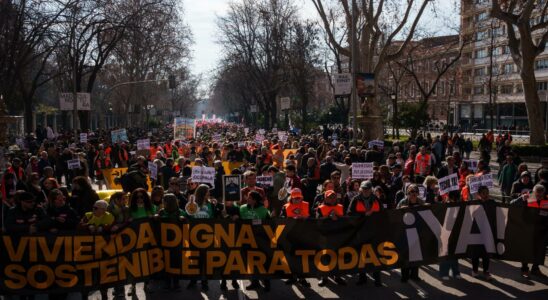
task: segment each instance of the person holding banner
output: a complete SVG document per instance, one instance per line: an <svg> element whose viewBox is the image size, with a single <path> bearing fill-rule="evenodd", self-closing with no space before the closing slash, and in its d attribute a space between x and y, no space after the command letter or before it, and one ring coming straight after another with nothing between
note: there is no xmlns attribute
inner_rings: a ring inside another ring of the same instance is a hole
<svg viewBox="0 0 548 300"><path fill-rule="evenodd" d="M53 189L49 194L47 213L51 220L50 232L67 231L75 230L79 222L78 218L75 211L67 204L66 199L64 195L61 191L57 189Z"/></svg>
<svg viewBox="0 0 548 300"><path fill-rule="evenodd" d="M520 178L512 184L511 195L513 199L520 197L523 193L527 193L528 194L533 188L533 183L531 179L531 175L528 171L524 171L520 173Z"/></svg>
<svg viewBox="0 0 548 300"><path fill-rule="evenodd" d="M360 186L360 192L357 196L352 199L348 208L347 215L352 216L369 216L374 213L378 212L384 209L381 203L376 197L373 192L373 185L371 181L363 181ZM372 275L374 279L374 285L378 287L382 286L381 277L380 271L374 271ZM359 278L356 284L361 286L367 282L367 276L365 272L359 272Z"/></svg>
<svg viewBox="0 0 548 300"><path fill-rule="evenodd" d="M426 205L424 201L419 197L419 189L418 185L414 184L410 184L406 190L406 198L402 199L398 204L396 208L399 209L420 207L421 206ZM417 280L415 281L420 281L419 272L419 267L401 267L401 282L406 282L410 279Z"/></svg>
<svg viewBox="0 0 548 300"><path fill-rule="evenodd" d="M533 188L531 193L525 193L518 198L513 200L510 204L516 206L525 206L534 208L538 208L544 211L544 212L548 212L548 198L546 195L546 191L543 185L537 183ZM546 277L540 270L538 263L534 263L530 269L531 273L529 273L529 268L527 263L522 262L521 273L523 277L528 279L530 276L530 274L540 277Z"/></svg>
<svg viewBox="0 0 548 300"><path fill-rule="evenodd" d="M484 279L489 280L493 279L489 271L490 261L489 255L487 254L485 250L481 251L476 249L472 254L471 261L472 259L472 276L476 278L480 277L479 272L479 261L481 257L482 262L483 274ZM478 189L478 194L480 202L484 205L486 204L490 205L494 205L495 201L490 198L489 191L489 187L481 185Z"/></svg>
<svg viewBox="0 0 548 300"><path fill-rule="evenodd" d="M11 234L31 234L48 230L50 228L51 222L42 208L37 207L35 199L32 194L22 190L16 191L14 196L15 206L6 213L4 224L6 233Z"/></svg>
<svg viewBox="0 0 548 300"><path fill-rule="evenodd" d="M316 211L316 219L325 218L330 218L335 221L340 217L344 216L344 210L343 205L337 203L337 198L336 193L332 190L328 190L325 194L325 198L323 202ZM332 276L332 278L337 284L342 286L346 285L346 281L340 276ZM328 276L322 276L318 284L318 285L324 287L328 282Z"/></svg>
<svg viewBox="0 0 548 300"><path fill-rule="evenodd" d="M248 196L247 203L240 207L240 218L244 220L252 220L255 222L262 220L270 219L270 212L266 209L262 203L264 198L259 192L255 191L251 191ZM258 279L252 279L250 285L245 288L251 290L257 289L261 286ZM266 292L270 291L270 279L263 279L264 289L265 293Z"/></svg>

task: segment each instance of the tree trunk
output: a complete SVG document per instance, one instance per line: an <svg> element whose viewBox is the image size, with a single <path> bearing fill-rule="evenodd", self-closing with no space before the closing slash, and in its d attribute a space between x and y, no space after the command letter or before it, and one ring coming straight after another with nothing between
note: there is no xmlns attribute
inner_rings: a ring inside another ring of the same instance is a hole
<svg viewBox="0 0 548 300"><path fill-rule="evenodd" d="M33 131L33 123L32 102L32 98L24 97L24 127L25 133L32 133Z"/></svg>
<svg viewBox="0 0 548 300"><path fill-rule="evenodd" d="M301 129L302 133L306 133L307 117L307 104L308 100L303 100L302 103L301 115L302 121Z"/></svg>
<svg viewBox="0 0 548 300"><path fill-rule="evenodd" d="M523 87L526 106L530 131L530 145L543 145L546 143L545 134L545 126L543 118L543 112L541 108L541 105L537 90L537 85L534 70L534 60L530 62L524 59L522 65L522 69L520 75L523 83Z"/></svg>
<svg viewBox="0 0 548 300"><path fill-rule="evenodd" d="M89 129L90 118L90 114L89 111L78 111L78 115L80 123L80 129L83 131L85 131Z"/></svg>

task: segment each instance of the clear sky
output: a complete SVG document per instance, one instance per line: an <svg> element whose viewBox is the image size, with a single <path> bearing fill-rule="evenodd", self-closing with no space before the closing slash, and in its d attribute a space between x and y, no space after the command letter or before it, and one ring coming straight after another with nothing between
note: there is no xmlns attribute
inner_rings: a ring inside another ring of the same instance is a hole
<svg viewBox="0 0 548 300"><path fill-rule="evenodd" d="M227 0L185 0L184 5L186 23L190 26L194 40L193 50L192 71L195 74L203 74L203 79L202 86L206 87L209 83L208 76L216 67L218 62L221 57L221 51L222 47L216 43L217 37L216 17L226 13L229 1ZM448 28L433 19L442 20L452 19L453 22L460 17L454 13L452 7L455 0L440 0L435 2L440 6L437 11L438 17L434 19L431 11L424 14L421 24L427 28L439 28L438 34L446 34L442 32ZM311 1L309 0L294 0L294 3L300 8L300 13L303 18L310 19L318 19L317 13Z"/></svg>

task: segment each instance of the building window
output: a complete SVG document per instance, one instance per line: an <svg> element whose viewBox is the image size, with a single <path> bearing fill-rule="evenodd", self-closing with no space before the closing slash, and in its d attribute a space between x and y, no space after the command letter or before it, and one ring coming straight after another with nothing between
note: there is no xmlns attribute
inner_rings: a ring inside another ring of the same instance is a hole
<svg viewBox="0 0 548 300"><path fill-rule="evenodd" d="M512 94L513 92L513 85L503 85L501 86L500 87L500 93L503 94Z"/></svg>
<svg viewBox="0 0 548 300"><path fill-rule="evenodd" d="M523 93L523 85L521 83L517 83L519 84L516 84L516 93Z"/></svg>
<svg viewBox="0 0 548 300"><path fill-rule="evenodd" d="M476 15L475 16L475 21L478 22L486 20L489 16L488 12L486 11L480 13Z"/></svg>
<svg viewBox="0 0 548 300"><path fill-rule="evenodd" d="M486 75L485 68L483 67L479 68L474 69L474 76L479 77L477 76L482 76Z"/></svg>
<svg viewBox="0 0 548 300"><path fill-rule="evenodd" d="M537 82L537 90L540 91L544 91L548 90L548 82L546 81L542 81L544 82Z"/></svg>
<svg viewBox="0 0 548 300"><path fill-rule="evenodd" d="M476 41L480 41L486 39L488 36L489 32L487 31L479 31L475 33L475 39Z"/></svg>
<svg viewBox="0 0 548 300"><path fill-rule="evenodd" d="M474 95L480 95L484 94L484 87L482 86L474 86L474 91L473 89Z"/></svg>
<svg viewBox="0 0 548 300"><path fill-rule="evenodd" d="M484 58L488 56L488 52L486 48L482 49L480 49L475 51L475 58L477 59Z"/></svg>
<svg viewBox="0 0 548 300"><path fill-rule="evenodd" d="M537 70L548 69L548 58L544 58L544 59L537 60L535 63L535 69Z"/></svg>
<svg viewBox="0 0 548 300"><path fill-rule="evenodd" d="M445 94L445 83L446 85L445 81L440 81L438 84L438 93L440 96L444 96Z"/></svg>
<svg viewBox="0 0 548 300"><path fill-rule="evenodd" d="M451 80L449 87L450 91L450 95L453 95L451 96L455 95L456 90L455 81L453 80ZM468 94L470 94L469 92Z"/></svg>
<svg viewBox="0 0 548 300"><path fill-rule="evenodd" d="M514 69L513 64L504 64L503 69L503 74L510 74L514 72Z"/></svg>

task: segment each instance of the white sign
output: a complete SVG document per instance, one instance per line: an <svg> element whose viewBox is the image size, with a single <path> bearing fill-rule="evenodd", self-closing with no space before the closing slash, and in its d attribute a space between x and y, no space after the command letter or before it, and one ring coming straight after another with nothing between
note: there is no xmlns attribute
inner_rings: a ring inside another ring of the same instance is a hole
<svg viewBox="0 0 548 300"><path fill-rule="evenodd" d="M378 149L381 150L384 148L384 141L380 140L371 140L373 141L369 141L368 145L371 150L374 147L372 146L377 146Z"/></svg>
<svg viewBox="0 0 548 300"><path fill-rule="evenodd" d="M118 129L120 130L115 130L111 131L111 135L112 143L115 144L113 143L128 141L126 129Z"/></svg>
<svg viewBox="0 0 548 300"><path fill-rule="evenodd" d="M258 132L259 134L264 135L266 131L263 129L259 129Z"/></svg>
<svg viewBox="0 0 548 300"><path fill-rule="evenodd" d="M493 185L493 181L492 174L485 174L481 176L475 176L470 178L470 184L469 182L470 190L470 194L474 194L478 192L480 186L485 186L489 188L491 188L495 185Z"/></svg>
<svg viewBox="0 0 548 300"><path fill-rule="evenodd" d="M244 134L247 136L249 133L249 128L244 128Z"/></svg>
<svg viewBox="0 0 548 300"><path fill-rule="evenodd" d="M274 127L273 129L272 127L272 132L273 134L277 134L278 131L276 127Z"/></svg>
<svg viewBox="0 0 548 300"><path fill-rule="evenodd" d="M255 137L255 141L258 143L262 143L265 139L264 135L263 135L259 133L257 133Z"/></svg>
<svg viewBox="0 0 548 300"><path fill-rule="evenodd" d="M268 186L269 187L273 186L273 176L257 176L256 179L257 185L264 187Z"/></svg>
<svg viewBox="0 0 548 300"><path fill-rule="evenodd" d="M284 97L280 98L280 109L283 110L289 110L291 107L291 101L289 97Z"/></svg>
<svg viewBox="0 0 548 300"><path fill-rule="evenodd" d="M286 143L288 138L288 135L286 131L279 131L278 133L277 131L278 139L284 143Z"/></svg>
<svg viewBox="0 0 548 300"><path fill-rule="evenodd" d="M67 160L68 168L70 170L77 169L81 169L81 167L80 160L78 159Z"/></svg>
<svg viewBox="0 0 548 300"><path fill-rule="evenodd" d="M214 187L215 172L215 168L211 167L206 167L196 166L192 168L192 173L191 177L193 182L201 183L205 183L209 184Z"/></svg>
<svg viewBox="0 0 548 300"><path fill-rule="evenodd" d="M245 148L245 142L241 141L239 142L238 143L238 147L241 148Z"/></svg>
<svg viewBox="0 0 548 300"><path fill-rule="evenodd" d="M154 163L149 161L148 163L148 167L150 174L150 178L153 179L157 179L158 169L157 165Z"/></svg>
<svg viewBox="0 0 548 300"><path fill-rule="evenodd" d="M214 134L212 138L214 142L215 141L216 142L220 142L222 138L221 134Z"/></svg>
<svg viewBox="0 0 548 300"><path fill-rule="evenodd" d="M60 110L65 111L70 111L74 110L74 103L73 101L74 97L73 93L61 93L59 94L60 104ZM83 110L87 111L91 110L90 97L90 93L77 93L77 110Z"/></svg>
<svg viewBox="0 0 548 300"><path fill-rule="evenodd" d="M142 140L137 140L137 149L140 150L149 150L150 148L150 139L140 139Z"/></svg>
<svg viewBox="0 0 548 300"><path fill-rule="evenodd" d="M425 199L426 189L427 188L421 185L418 186L419 190L419 196L421 199Z"/></svg>
<svg viewBox="0 0 548 300"><path fill-rule="evenodd" d="M458 191L459 189L458 176L456 173L452 173L454 174L449 175L438 180L439 186L440 195L443 195L448 193L452 191Z"/></svg>
<svg viewBox="0 0 548 300"><path fill-rule="evenodd" d="M338 74L334 74L333 82L334 84L334 94L337 96L342 96L349 95L351 94L352 84L352 78L351 74L347 73L340 73Z"/></svg>
<svg viewBox="0 0 548 300"><path fill-rule="evenodd" d="M25 148L24 146L24 142L23 138L16 138L16 145L18 145L20 149L24 149Z"/></svg>
<svg viewBox="0 0 548 300"><path fill-rule="evenodd" d="M478 163L478 160L475 160L472 159L468 160L462 160L467 163L468 167L468 169L472 171L472 172L476 172Z"/></svg>
<svg viewBox="0 0 548 300"><path fill-rule="evenodd" d="M373 178L373 163L352 163L352 179L369 179Z"/></svg>
<svg viewBox="0 0 548 300"><path fill-rule="evenodd" d="M80 143L87 143L88 139L88 134L86 133L80 133Z"/></svg>

